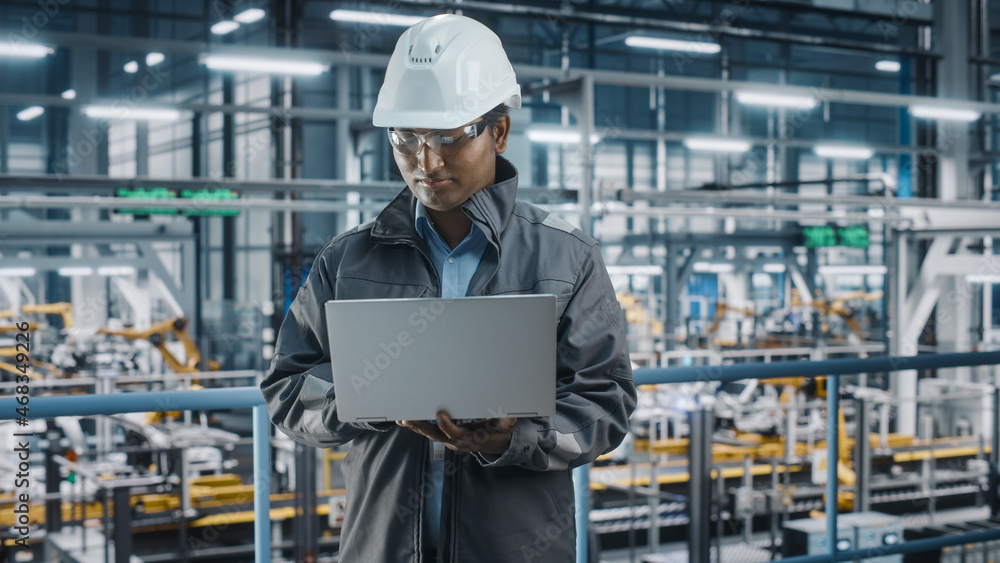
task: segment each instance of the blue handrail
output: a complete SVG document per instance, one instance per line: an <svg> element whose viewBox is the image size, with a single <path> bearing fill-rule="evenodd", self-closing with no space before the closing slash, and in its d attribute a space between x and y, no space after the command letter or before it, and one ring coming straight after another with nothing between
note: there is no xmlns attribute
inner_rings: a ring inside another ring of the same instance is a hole
<svg viewBox="0 0 1000 563"><path fill-rule="evenodd" d="M270 516L269 511L270 471L269 424L263 399L257 386L189 391L121 393L104 395L39 396L30 399L30 418L116 414L127 412L252 408L254 417L255 562L262 563L270 562ZM702 381L732 381L761 378L831 376L862 373L991 365L1000 365L1000 352L965 353L814 361L776 362L761 364L636 369L634 373L635 384L680 383ZM828 563L878 556L926 551L959 544L978 543L1000 539L1000 529L901 543L897 545L827 554L795 557L783 560L788 563ZM586 561L586 543L587 531L586 504L589 493L589 477L584 467L573 470L578 508L585 517L577 517L578 561ZM828 463L832 473L827 485L835 492L828 495L829 530L836 530L836 463ZM18 405L13 397L0 398L0 420L15 418ZM837 459L837 443L828 439L828 461ZM829 390L838 390L837 377L831 377ZM835 406L838 393L828 393L828 401ZM836 416L831 416L830 430L835 433ZM832 551L837 542L827 542Z"/></svg>
<svg viewBox="0 0 1000 563"><path fill-rule="evenodd" d="M233 388L159 392L143 392L88 395L33 396L28 404L29 419L34 419L64 416L84 416L117 414L129 412L158 412L192 410L209 410L253 408L253 446L255 563L271 563L270 498L270 433L268 416L263 397L258 387L238 387ZM21 406L14 397L0 398L0 420L14 419L19 416L15 409Z"/></svg>

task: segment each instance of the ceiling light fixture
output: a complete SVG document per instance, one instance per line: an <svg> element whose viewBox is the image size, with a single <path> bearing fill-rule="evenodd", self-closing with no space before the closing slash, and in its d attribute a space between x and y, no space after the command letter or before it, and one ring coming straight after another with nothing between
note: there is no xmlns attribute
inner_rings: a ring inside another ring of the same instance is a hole
<svg viewBox="0 0 1000 563"><path fill-rule="evenodd" d="M677 51L695 54L715 54L721 52L721 45L715 43L681 40L651 37L637 36L630 36L625 39L625 44L631 47L652 49L670 51Z"/></svg>
<svg viewBox="0 0 1000 563"><path fill-rule="evenodd" d="M910 105L909 110L910 114L917 118L947 120L967 122L975 121L981 117L981 113L973 110L965 109L923 105Z"/></svg>
<svg viewBox="0 0 1000 563"><path fill-rule="evenodd" d="M840 145L816 145L813 150L816 155L827 158L861 159L863 160L871 158L875 151L871 148L862 146Z"/></svg>
<svg viewBox="0 0 1000 563"><path fill-rule="evenodd" d="M94 274L93 268L87 267L62 267L57 270L59 275L64 277L83 276L88 276Z"/></svg>
<svg viewBox="0 0 1000 563"><path fill-rule="evenodd" d="M900 71L901 67L900 62L891 60L881 60L876 62L875 66L876 70L884 72L896 73Z"/></svg>
<svg viewBox="0 0 1000 563"><path fill-rule="evenodd" d="M42 45L30 44L9 41L7 42L0 42L0 57L32 59L42 58L54 53L54 49Z"/></svg>
<svg viewBox="0 0 1000 563"><path fill-rule="evenodd" d="M201 63L210 69L224 71L242 71L275 74L281 74L311 76L315 76L325 72L329 69L329 65L320 62L310 61L222 55L203 55Z"/></svg>
<svg viewBox="0 0 1000 563"><path fill-rule="evenodd" d="M223 20L212 25L210 28L211 33L215 35L225 35L234 31L240 27L240 24L234 21L228 20Z"/></svg>
<svg viewBox="0 0 1000 563"><path fill-rule="evenodd" d="M43 107L39 106L32 106L18 112L16 115L17 119L21 121L28 121L36 118L44 114L45 111Z"/></svg>
<svg viewBox="0 0 1000 563"><path fill-rule="evenodd" d="M750 142L745 140L724 138L702 137L689 137L684 139L683 143L686 148L693 150L701 150L721 152L736 152L738 153L747 152L752 146Z"/></svg>
<svg viewBox="0 0 1000 563"><path fill-rule="evenodd" d="M408 27L413 25L426 18L419 16L412 16L396 14L390 14L382 12L367 12L351 10L337 9L330 13L331 20L354 23L369 23L381 25L401 26Z"/></svg>
<svg viewBox="0 0 1000 563"><path fill-rule="evenodd" d="M578 131L566 130L542 129L530 129L525 132L529 140L533 142L559 144L579 144L581 140L581 135ZM596 143L600 140L600 136L596 134L591 134L591 143Z"/></svg>
<svg viewBox="0 0 1000 563"><path fill-rule="evenodd" d="M253 23L263 18L266 14L263 9L255 8L251 8L237 14L233 18L233 20L242 24L248 24Z"/></svg>
<svg viewBox="0 0 1000 563"><path fill-rule="evenodd" d="M766 92L742 91L737 91L735 94L736 99L741 103L749 105L807 109L811 109L818 105L818 101L815 97L809 96L799 96Z"/></svg>
<svg viewBox="0 0 1000 563"><path fill-rule="evenodd" d="M180 110L168 108L159 108L116 106L94 106L87 106L83 108L83 113L89 117L96 119L113 120L133 120L156 121L177 121L183 116Z"/></svg>

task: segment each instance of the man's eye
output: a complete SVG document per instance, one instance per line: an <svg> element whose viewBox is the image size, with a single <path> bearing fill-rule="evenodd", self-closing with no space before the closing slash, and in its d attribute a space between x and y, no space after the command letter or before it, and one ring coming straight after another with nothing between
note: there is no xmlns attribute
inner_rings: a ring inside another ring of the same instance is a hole
<svg viewBox="0 0 1000 563"><path fill-rule="evenodd" d="M443 136L439 138L442 145L448 145L456 143L461 139L458 137L451 137Z"/></svg>

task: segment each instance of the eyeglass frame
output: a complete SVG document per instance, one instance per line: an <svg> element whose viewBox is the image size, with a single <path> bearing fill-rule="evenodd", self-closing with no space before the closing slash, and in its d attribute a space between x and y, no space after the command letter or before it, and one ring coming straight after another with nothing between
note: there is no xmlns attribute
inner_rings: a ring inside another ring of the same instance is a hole
<svg viewBox="0 0 1000 563"><path fill-rule="evenodd" d="M432 130L424 134L420 134L410 131L389 126L386 130L390 141L390 145L395 153L405 156L415 156L419 154L424 146L426 146L439 155L444 156L427 141L427 138L440 133L453 130L458 128L439 130ZM398 150L392 139L393 132L394 133L403 131L415 135L420 141L417 150L412 154L404 153ZM475 136L468 137L470 141L478 138L488 128L498 122L494 121L481 120L483 121L474 122L461 127L466 136L475 131ZM463 149L460 148L453 153L446 153L449 155L456 153Z"/></svg>

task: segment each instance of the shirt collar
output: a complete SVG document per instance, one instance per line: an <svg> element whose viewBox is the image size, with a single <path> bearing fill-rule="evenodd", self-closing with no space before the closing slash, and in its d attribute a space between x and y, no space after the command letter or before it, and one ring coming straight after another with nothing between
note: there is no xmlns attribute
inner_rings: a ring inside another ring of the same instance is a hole
<svg viewBox="0 0 1000 563"><path fill-rule="evenodd" d="M418 200L416 200L414 216L415 220L415 225L418 235L426 241L434 228L433 222L429 215L425 206Z"/></svg>

